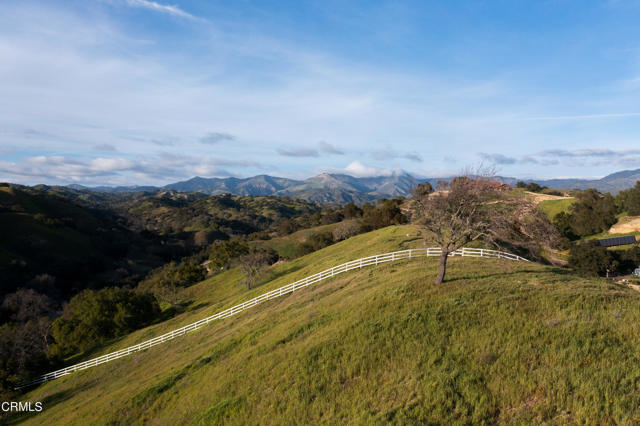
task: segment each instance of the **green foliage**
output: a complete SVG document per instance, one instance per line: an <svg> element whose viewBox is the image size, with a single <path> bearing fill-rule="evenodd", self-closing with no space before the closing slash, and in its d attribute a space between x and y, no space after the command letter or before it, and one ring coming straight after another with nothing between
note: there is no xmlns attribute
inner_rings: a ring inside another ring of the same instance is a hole
<svg viewBox="0 0 640 426"><path fill-rule="evenodd" d="M73 297L65 308L61 317L57 318L53 324L53 335L56 342L55 352L64 355L72 354L79 351L85 351L111 338L122 335L148 324L159 316L159 307L154 297L149 294L111 287L96 291L86 290Z"/></svg>
<svg viewBox="0 0 640 426"><path fill-rule="evenodd" d="M546 186L542 186L534 182L526 183L520 181L516 183L516 187L524 189L531 192L542 192L546 189L548 189Z"/></svg>
<svg viewBox="0 0 640 426"><path fill-rule="evenodd" d="M209 259L211 262L211 267L216 270L230 267L232 260L244 255L249 254L250 250L249 245L242 241L238 240L232 240L216 244L215 244L210 247L210 252Z"/></svg>
<svg viewBox="0 0 640 426"><path fill-rule="evenodd" d="M296 231L297 227L295 223L291 220L287 218L284 218L279 221L277 225L277 229L278 235L283 236L288 235Z"/></svg>
<svg viewBox="0 0 640 426"><path fill-rule="evenodd" d="M362 224L364 229L369 230L379 229L388 226L407 223L407 218L402 214L401 206L405 198L399 197L392 199L384 199L378 200L376 207L368 204L363 205Z"/></svg>
<svg viewBox="0 0 640 426"><path fill-rule="evenodd" d="M561 234L567 238L572 241L580 238L574 232L572 226L572 216L568 213L563 211L555 215L553 219L553 223Z"/></svg>
<svg viewBox="0 0 640 426"><path fill-rule="evenodd" d="M570 208L572 217L572 228L577 235L588 235L598 233L609 229L616 221L616 213L617 211L613 197L609 193L601 195L593 189L589 189L578 195L578 202L574 203Z"/></svg>
<svg viewBox="0 0 640 426"><path fill-rule="evenodd" d="M297 247L296 252L297 256L302 256L313 252L321 249L330 245L334 243L334 238L332 233L328 231L321 232L317 232L313 233L310 237L308 237L307 241L301 244Z"/></svg>
<svg viewBox="0 0 640 426"><path fill-rule="evenodd" d="M247 235L254 232L277 229L279 223L284 219L298 219L303 215L320 214L321 208L314 204L286 197L264 196L255 197L249 196L233 196L229 194L210 196L192 193L188 194L167 191L162 193L121 202L119 209L137 228L150 230L165 235L178 236L183 232L196 232L204 229L215 233L213 239L227 239L235 235Z"/></svg>
<svg viewBox="0 0 640 426"><path fill-rule="evenodd" d="M111 211L89 208L76 198L58 193L52 189L44 190L11 185L10 191L0 191L0 211L3 215L0 224L0 280L3 284L0 290L0 297L21 287L31 287L61 301L63 296L71 295L90 284L99 287L137 273L150 265L157 265L159 259L148 253L160 246L159 242L127 229ZM36 277L46 274L53 278L49 284L33 282Z"/></svg>
<svg viewBox="0 0 640 426"><path fill-rule="evenodd" d="M602 195L593 189L589 189L576 195L577 201L569 206L569 213L561 212L554 217L554 222L561 233L570 239L575 239L578 237L596 234L608 230L617 220L616 216L617 210L614 198L608 193Z"/></svg>
<svg viewBox="0 0 640 426"><path fill-rule="evenodd" d="M596 241L587 241L589 242L573 244L570 249L570 253L568 261L569 266L581 274L587 276L604 276L608 270L611 275L628 274L640 265L640 249L637 245L629 249L623 250L608 250L604 247L600 246Z"/></svg>
<svg viewBox="0 0 640 426"><path fill-rule="evenodd" d="M357 205L352 202L348 202L350 203L345 204L342 209L342 215L343 215L345 219L353 219L358 218L362 216L362 209L360 209Z"/></svg>
<svg viewBox="0 0 640 426"><path fill-rule="evenodd" d="M571 246L568 262L569 266L581 274L587 276L593 276L604 275L608 269L613 268L614 259L612 253L595 242L590 242L581 244L575 244Z"/></svg>
<svg viewBox="0 0 640 426"><path fill-rule="evenodd" d="M640 215L640 181L637 181L635 187L619 192L616 198L616 202L618 203L620 210L628 212L629 215L636 216Z"/></svg>
<svg viewBox="0 0 640 426"><path fill-rule="evenodd" d="M206 276L206 272L204 268L192 259L185 258L181 263L171 262L150 272L148 276L144 280L140 282L138 287L144 291L150 291L153 287L158 286L186 287L203 280Z"/></svg>

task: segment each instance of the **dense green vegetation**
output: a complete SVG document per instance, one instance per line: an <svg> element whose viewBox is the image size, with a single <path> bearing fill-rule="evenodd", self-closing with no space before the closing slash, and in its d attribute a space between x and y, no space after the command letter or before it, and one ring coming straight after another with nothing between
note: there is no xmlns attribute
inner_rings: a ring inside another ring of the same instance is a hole
<svg viewBox="0 0 640 426"><path fill-rule="evenodd" d="M617 196L617 201L620 210L625 211L630 215L636 216L640 215L640 181L637 181L635 187L625 190L621 191Z"/></svg>
<svg viewBox="0 0 640 426"><path fill-rule="evenodd" d="M596 276L628 274L640 265L640 248L636 245L631 248L626 249L610 250L601 246L596 241L587 241L587 242L572 245L570 249L568 263L571 268L584 275L589 276Z"/></svg>
<svg viewBox="0 0 640 426"><path fill-rule="evenodd" d="M526 183L522 181L518 181L516 184L516 188L523 189L532 192L540 193L544 193L550 195L555 195L560 196L564 194L561 191L549 189L547 186L542 186L534 182Z"/></svg>
<svg viewBox="0 0 640 426"><path fill-rule="evenodd" d="M151 295L113 287L103 289L98 291L86 290L73 297L65 308L63 315L54 321L52 327L52 334L56 343L52 350L56 355L65 356L90 349L106 340L126 334L147 324L157 319L160 310L157 301Z"/></svg>
<svg viewBox="0 0 640 426"><path fill-rule="evenodd" d="M432 284L437 262L430 258L353 271L220 322L159 347L40 386L22 398L44 401L43 413L6 419L37 424L140 424L151 421L175 424L246 424L248 417L255 423L335 423L558 424L625 424L640 415L639 370L640 295L629 288L598 279L584 279L560 268L487 259L452 258L447 282L439 287ZM249 297L351 258L420 244L421 239L411 227L391 227L363 234L285 264L274 266L272 278L247 294L242 288L239 270L232 268L188 289L199 308L129 336L103 351L120 348L186 323Z"/></svg>
<svg viewBox="0 0 640 426"><path fill-rule="evenodd" d="M84 288L104 285L112 281L126 281L143 273L148 264L160 264L165 256L168 260L172 255L170 247L163 249L160 242L148 235L140 234L127 229L114 213L104 210L88 208L60 195L30 188L0 185L0 283L0 297L21 287L32 288L60 301Z"/></svg>
<svg viewBox="0 0 640 426"><path fill-rule="evenodd" d="M617 208L613 197L608 193L603 195L592 189L577 194L577 201L569 206L569 212L560 212L554 218L554 222L561 233L563 233L568 239L574 240L580 237L599 233L609 229L616 221Z"/></svg>

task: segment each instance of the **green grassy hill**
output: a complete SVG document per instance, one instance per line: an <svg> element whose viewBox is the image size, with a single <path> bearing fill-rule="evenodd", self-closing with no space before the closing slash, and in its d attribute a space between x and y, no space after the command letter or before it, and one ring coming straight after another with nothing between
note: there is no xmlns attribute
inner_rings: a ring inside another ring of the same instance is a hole
<svg viewBox="0 0 640 426"><path fill-rule="evenodd" d="M562 212L568 212L571 205L576 202L576 198L564 198L566 199L546 200L539 202L539 208L543 210L547 215L550 220L552 220L558 214Z"/></svg>
<svg viewBox="0 0 640 426"><path fill-rule="evenodd" d="M6 419L29 424L240 424L445 423L632 424L640 415L640 293L600 279L582 279L559 268L491 259L451 258L447 283L434 287L436 260L423 258L349 272L263 305L141 353L47 383L19 399L44 402L43 413ZM390 227L346 240L304 257L274 267L272 278L250 292L245 290L235 269L189 288L192 304L186 313L113 342L104 352L118 349L195 320L253 296L344 261L388 251L422 246L416 230L410 227Z"/></svg>

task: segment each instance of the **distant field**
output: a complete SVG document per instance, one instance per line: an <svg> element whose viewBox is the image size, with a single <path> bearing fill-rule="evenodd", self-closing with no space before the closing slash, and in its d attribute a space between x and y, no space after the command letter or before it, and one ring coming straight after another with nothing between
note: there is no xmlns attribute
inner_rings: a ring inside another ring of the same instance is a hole
<svg viewBox="0 0 640 426"><path fill-rule="evenodd" d="M568 212L569 208L576 200L575 198L562 198L564 199L548 200L542 201L538 204L539 208L546 213L548 217L552 220L555 216L561 212Z"/></svg>
<svg viewBox="0 0 640 426"><path fill-rule="evenodd" d="M30 424L341 424L345 423L448 424L627 424L635 417L640 418L640 293L602 279L584 279L560 268L498 260L452 258L447 282L439 287L431 284L437 269L435 259L423 259L353 271L220 322L147 351L40 386L20 399L44 402L44 412L5 420ZM422 245L414 227L390 227L359 236L274 268L272 279L253 291L245 291L234 269L189 288L193 302L191 310L171 320L136 332L103 350L108 351L137 342L332 265L370 254Z"/></svg>

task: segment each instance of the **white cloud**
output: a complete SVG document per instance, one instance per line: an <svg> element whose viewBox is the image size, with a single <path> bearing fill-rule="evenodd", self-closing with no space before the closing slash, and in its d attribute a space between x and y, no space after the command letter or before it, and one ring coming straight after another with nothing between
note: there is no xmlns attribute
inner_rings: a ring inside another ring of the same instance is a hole
<svg viewBox="0 0 640 426"><path fill-rule="evenodd" d="M21 163L4 161L0 160L0 181L11 180L6 178L12 176L19 176L24 183L32 184L45 182L61 184L76 183L81 183L89 185L98 185L109 184L115 185L148 184L160 184L188 178L198 175L210 177L221 177L237 175L224 167L232 167L264 169L259 163L247 160L223 159L206 156L198 157L161 153L157 156L144 158L101 157L97 158L78 158L66 156L35 156L27 158Z"/></svg>
<svg viewBox="0 0 640 426"><path fill-rule="evenodd" d="M138 7L147 9L159 12L164 13L183 18L196 19L196 17L184 11L177 6L173 5L164 5L153 1L147 0L125 0L126 4L133 7Z"/></svg>
<svg viewBox="0 0 640 426"><path fill-rule="evenodd" d="M394 174L394 170L373 166L369 166L365 165L359 161L354 161L344 168L344 172L355 177L363 177L386 176L390 176Z"/></svg>

